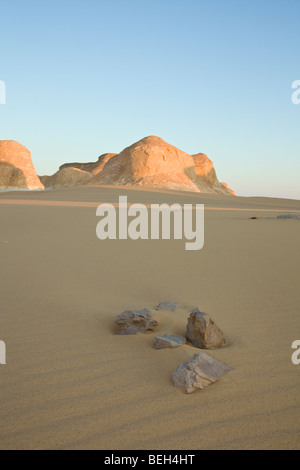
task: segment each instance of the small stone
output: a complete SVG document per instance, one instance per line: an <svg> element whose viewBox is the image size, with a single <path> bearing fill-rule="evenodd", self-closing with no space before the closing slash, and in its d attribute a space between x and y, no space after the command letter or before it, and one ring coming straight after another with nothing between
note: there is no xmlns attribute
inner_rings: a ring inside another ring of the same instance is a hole
<svg viewBox="0 0 300 470"><path fill-rule="evenodd" d="M139 332L143 333L147 333L151 332L158 326L158 322L151 317L149 310L144 309L142 310L128 310L123 312L116 317L115 321L119 329L118 333L122 335L135 334Z"/></svg>
<svg viewBox="0 0 300 470"><path fill-rule="evenodd" d="M161 310L159 309L175 311L176 310L185 308L180 304L175 302L160 302L156 308L156 310Z"/></svg>
<svg viewBox="0 0 300 470"><path fill-rule="evenodd" d="M174 385L184 387L187 393L192 393L198 389L202 389L215 382L219 379L232 368L208 355L207 353L203 352L194 355L191 360L178 366L173 373L173 377Z"/></svg>
<svg viewBox="0 0 300 470"><path fill-rule="evenodd" d="M227 342L222 332L208 315L204 312L200 312L197 307L195 310L191 312L190 317L188 318L186 338L196 347L204 349L213 349L224 346Z"/></svg>
<svg viewBox="0 0 300 470"><path fill-rule="evenodd" d="M295 214L283 214L279 215L275 218L286 219L300 219L300 216L299 216Z"/></svg>
<svg viewBox="0 0 300 470"><path fill-rule="evenodd" d="M186 339L183 337L179 335L174 335L164 334L164 335L160 337L156 336L154 339L154 345L155 349L172 348L177 347L181 345L186 343Z"/></svg>

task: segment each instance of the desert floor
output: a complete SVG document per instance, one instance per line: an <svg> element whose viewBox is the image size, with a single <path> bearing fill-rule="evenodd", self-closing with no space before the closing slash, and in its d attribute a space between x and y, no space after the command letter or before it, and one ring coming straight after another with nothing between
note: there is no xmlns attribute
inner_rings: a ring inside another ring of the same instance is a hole
<svg viewBox="0 0 300 470"><path fill-rule="evenodd" d="M83 187L41 192L9 192L0 194L0 339L6 342L8 364L0 366L0 449L151 449L155 450L230 449L300 449L300 366L291 362L293 340L300 339L300 220L280 220L275 217L285 212L300 213L300 202L281 199L225 197L187 193L137 190L112 187ZM118 202L118 196L127 194L129 203L205 203L205 240L203 250L186 252L183 240L99 240L96 236L96 206L104 202ZM173 385L172 374L177 365L188 360L200 350L188 344L174 349L154 350L153 336L165 333L184 334L189 313L194 306L209 314L229 339L228 347L208 352L215 358L234 368L216 383L190 395ZM160 325L156 333L125 336L115 335L114 318L124 310L149 308ZM186 308L176 312L156 311L155 306L161 301L181 302Z"/></svg>

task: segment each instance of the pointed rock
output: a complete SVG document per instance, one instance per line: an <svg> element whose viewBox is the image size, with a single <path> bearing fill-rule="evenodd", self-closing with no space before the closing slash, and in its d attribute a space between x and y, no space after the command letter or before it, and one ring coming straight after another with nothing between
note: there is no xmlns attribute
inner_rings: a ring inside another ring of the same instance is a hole
<svg viewBox="0 0 300 470"><path fill-rule="evenodd" d="M224 346L227 342L221 330L217 326L211 318L204 312L200 312L198 308L192 311L188 319L186 336L187 340L191 342L195 346L202 349L213 349Z"/></svg>

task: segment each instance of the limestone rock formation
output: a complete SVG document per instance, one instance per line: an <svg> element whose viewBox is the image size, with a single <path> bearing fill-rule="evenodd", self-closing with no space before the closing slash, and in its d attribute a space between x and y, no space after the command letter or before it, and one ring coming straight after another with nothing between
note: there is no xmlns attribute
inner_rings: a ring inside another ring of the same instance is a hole
<svg viewBox="0 0 300 470"><path fill-rule="evenodd" d="M186 191L201 192L210 192L227 195L234 193L226 186L218 181L212 161L204 154L190 155L175 147L167 143L161 138L154 136L150 136L144 138L130 146L126 148L119 154L112 157L103 168L103 170L93 177L89 184L107 184L136 185L148 187L174 189Z"/></svg>
<svg viewBox="0 0 300 470"><path fill-rule="evenodd" d="M191 342L195 346L202 349L213 349L224 346L227 342L222 332L213 321L206 313L200 312L198 308L192 311L188 319L186 336L187 340Z"/></svg>
<svg viewBox="0 0 300 470"><path fill-rule="evenodd" d="M213 162L203 153L192 155L194 161L195 167L196 182L200 189L204 190L212 191L221 194L236 194L224 183L220 183L217 177L216 172L214 168Z"/></svg>
<svg viewBox="0 0 300 470"><path fill-rule="evenodd" d="M61 169L52 176L40 176L40 179L46 188L55 188L67 186L82 185L87 184L91 180L92 176L90 172L81 170L81 169L70 167L66 167Z"/></svg>
<svg viewBox="0 0 300 470"><path fill-rule="evenodd" d="M165 334L162 336L156 336L154 339L154 345L155 349L172 348L177 347L181 345L186 343L186 339L183 337L179 335L169 334Z"/></svg>
<svg viewBox="0 0 300 470"><path fill-rule="evenodd" d="M111 157L115 156L117 154L111 153L108 153L101 155L96 162L86 163L67 163L60 166L59 169L60 170L67 168L76 168L84 171L89 172L93 175L95 175L102 171L105 165Z"/></svg>
<svg viewBox="0 0 300 470"><path fill-rule="evenodd" d="M143 333L147 333L151 332L158 326L158 322L152 318L150 312L146 309L141 310L128 310L123 312L115 318L115 322L118 327L118 333L122 335L135 334L139 332Z"/></svg>
<svg viewBox="0 0 300 470"><path fill-rule="evenodd" d="M229 187L227 183L222 182L220 183L223 187L224 190L224 187L226 191L230 194L236 196L236 192Z"/></svg>
<svg viewBox="0 0 300 470"><path fill-rule="evenodd" d="M187 393L192 393L198 389L202 389L210 385L215 382L232 368L213 358L205 352L200 353L195 355L187 362L178 366L173 373L173 377L174 385L180 387L184 387Z"/></svg>
<svg viewBox="0 0 300 470"><path fill-rule="evenodd" d="M44 186L38 177L34 168L29 150L26 147L15 141L9 140L0 140L0 189L28 189L33 190L40 189L44 189Z"/></svg>
<svg viewBox="0 0 300 470"><path fill-rule="evenodd" d="M96 175L102 171L104 167L111 157L116 155L112 153L108 153L100 156L96 162L86 163L67 163L60 166L58 171L54 174L50 176L45 175L40 177L40 179L46 188L57 188L67 186L71 186L84 185L89 183L92 179L94 175Z"/></svg>
<svg viewBox="0 0 300 470"><path fill-rule="evenodd" d="M93 178L92 183L139 185L161 188L181 189L191 191L199 191L193 180L195 173L194 163L191 156L173 146L168 144L158 137L151 136L141 139L141 140L126 148L119 154L110 159L103 169L103 171Z"/></svg>
<svg viewBox="0 0 300 470"><path fill-rule="evenodd" d="M156 136L148 136L126 148L118 154L107 153L100 156L95 163L68 163L61 165L59 171L51 177L42 176L41 179L45 185L55 187L61 185L62 179L66 185L81 184L96 184L138 186L153 188L162 188L196 192L215 193L227 195L234 194L232 190L218 181L212 161L204 154L190 155L173 146ZM79 170L90 175L83 178L77 178L73 170L73 176L67 178L64 172L68 169Z"/></svg>

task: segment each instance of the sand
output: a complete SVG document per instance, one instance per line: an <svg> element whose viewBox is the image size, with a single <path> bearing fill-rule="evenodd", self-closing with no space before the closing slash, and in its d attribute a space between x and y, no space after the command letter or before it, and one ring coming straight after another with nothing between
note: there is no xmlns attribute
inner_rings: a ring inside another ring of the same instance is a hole
<svg viewBox="0 0 300 470"><path fill-rule="evenodd" d="M299 303L300 220L277 220L275 216L286 212L300 213L300 202L282 199L226 197L167 191L151 191L95 186L39 192L8 192L0 194L0 316L0 339L6 342L8 364L0 366L0 449L144 449L151 450L242 449L300 449L300 367L291 362L291 343L300 337ZM154 350L153 343L155 332L147 335L121 336L115 334L114 318L124 310L148 308L159 323L159 334L172 333L184 335L189 311L196 307L209 314L229 339L229 346L208 352L215 358L234 368L216 383L190 395L173 385L171 371L200 351L188 344L173 349ZM184 240L99 240L96 236L96 206L103 202L116 203L120 194L127 195L129 202L205 203L205 241L201 251L185 251ZM156 311L155 306L162 301L180 302L185 308L176 312Z"/></svg>

